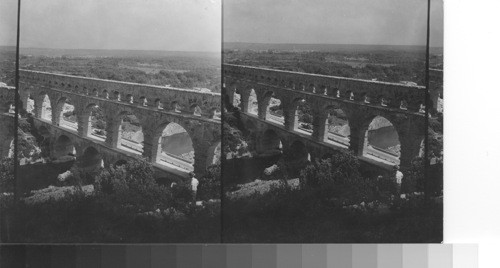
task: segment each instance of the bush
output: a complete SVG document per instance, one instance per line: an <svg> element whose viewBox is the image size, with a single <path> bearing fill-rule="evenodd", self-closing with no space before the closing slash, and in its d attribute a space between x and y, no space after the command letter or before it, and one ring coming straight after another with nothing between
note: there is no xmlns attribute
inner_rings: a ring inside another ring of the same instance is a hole
<svg viewBox="0 0 500 268"><path fill-rule="evenodd" d="M312 185L324 186L328 184L336 184L341 185L357 183L361 177L359 170L360 165L358 158L351 153L338 153L326 159L321 160L317 160L313 163L307 166L301 173L301 183Z"/></svg>
<svg viewBox="0 0 500 268"><path fill-rule="evenodd" d="M221 167L220 162L217 164L215 164L208 167L206 175L201 179L198 188L198 199L204 200L213 199L221 199Z"/></svg>
<svg viewBox="0 0 500 268"><path fill-rule="evenodd" d="M89 171L84 170L80 168L75 165L71 166L71 167L69 171L71 172L71 176L61 183L59 184L64 186L67 185L83 186L84 185L94 184L95 182L96 177L103 171L102 169Z"/></svg>
<svg viewBox="0 0 500 268"><path fill-rule="evenodd" d="M153 169L150 163L143 161L132 161L124 165L116 167L110 166L110 168L104 170L96 177L95 186L97 194L117 205L137 212L154 210L160 208L167 209L172 203L172 193L164 186L158 185L154 179L153 174Z"/></svg>
<svg viewBox="0 0 500 268"><path fill-rule="evenodd" d="M14 165L13 161L15 161L11 158L3 158L0 162L0 192L13 192L14 188L15 179L14 176Z"/></svg>
<svg viewBox="0 0 500 268"><path fill-rule="evenodd" d="M425 177L424 160L421 158L416 158L412 163L412 167L406 170L402 171L404 175L401 187L401 192L406 193L420 192L424 191L424 183Z"/></svg>

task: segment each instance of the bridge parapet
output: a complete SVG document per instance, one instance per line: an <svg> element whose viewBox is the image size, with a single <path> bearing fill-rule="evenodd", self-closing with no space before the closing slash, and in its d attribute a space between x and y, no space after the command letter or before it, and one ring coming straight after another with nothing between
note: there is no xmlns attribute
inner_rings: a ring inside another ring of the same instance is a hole
<svg viewBox="0 0 500 268"><path fill-rule="evenodd" d="M36 83L48 87L66 91L76 93L139 105L140 106L147 106L177 112L183 112L206 117L213 118L220 109L220 93L202 92L196 90L175 88L116 81L92 78L88 78L62 74L56 74L44 72L27 70L20 70L20 79L31 84Z"/></svg>
<svg viewBox="0 0 500 268"><path fill-rule="evenodd" d="M228 64L224 64L223 69L226 87L230 86L231 80L244 81L255 84L262 84L270 86L284 88L299 92L301 91L315 94L324 98L353 102L358 102L365 105L385 107L398 109L402 112L422 112L425 104L425 87L421 86L413 86L401 84L357 79L341 77L320 75L286 71Z"/></svg>

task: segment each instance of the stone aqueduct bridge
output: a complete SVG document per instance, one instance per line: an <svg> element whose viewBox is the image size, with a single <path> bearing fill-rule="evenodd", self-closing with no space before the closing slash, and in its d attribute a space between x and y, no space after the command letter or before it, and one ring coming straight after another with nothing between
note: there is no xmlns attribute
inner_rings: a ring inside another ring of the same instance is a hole
<svg viewBox="0 0 500 268"><path fill-rule="evenodd" d="M223 68L224 83L223 92L232 103L235 93L241 94L240 105L242 119L246 127L255 133L257 153L272 149L276 149L277 143L281 143L283 153L292 152L297 145L312 158L320 158L331 153L335 150L352 150L364 163L373 164L379 167L390 168L390 163L375 161L371 158L366 157L366 142L365 135L372 120L377 116L381 116L387 119L392 123L398 134L401 147L400 166L409 167L413 158L419 155L421 146L425 133L425 116L423 112L425 97L425 88L418 86L408 86L400 84L301 73L225 64ZM325 142L328 135L327 122L330 108L342 109L346 115L350 129L349 146L338 146ZM298 102L305 100L310 106L313 114L312 135L305 135L297 130L298 121L296 114ZM284 124L279 124L269 121L268 107L271 97L280 99L283 110ZM255 92L258 105L258 115L252 115L249 110L250 106L249 100L252 88Z"/></svg>
<svg viewBox="0 0 500 268"><path fill-rule="evenodd" d="M61 136L66 136L74 147L77 159L84 161L86 157L95 158L96 151L105 166L131 158L145 158L153 163L159 174L175 174L182 177L187 176L186 172L181 172L177 169L162 165L156 163L161 151L160 143L162 132L169 123L176 123L183 127L191 138L194 150L194 171L198 174L203 174L207 166L213 163L215 151L221 140L221 121L214 116L220 110L221 96L217 93L208 93L192 90L139 84L81 77L26 70L20 70L20 88L19 93L24 110L28 108L28 98L35 100L33 110L35 125L43 135L47 135L51 153L63 144L57 144ZM133 153L119 148L121 136L120 131L123 117L128 114L134 114L140 122L144 136L142 157L139 153ZM90 122L91 110L96 106L101 107L106 124L106 138L100 141L91 138L91 126ZM76 131L60 125L64 103L69 100L74 107L78 125ZM42 117L42 104L47 95L52 109L52 120L47 120Z"/></svg>

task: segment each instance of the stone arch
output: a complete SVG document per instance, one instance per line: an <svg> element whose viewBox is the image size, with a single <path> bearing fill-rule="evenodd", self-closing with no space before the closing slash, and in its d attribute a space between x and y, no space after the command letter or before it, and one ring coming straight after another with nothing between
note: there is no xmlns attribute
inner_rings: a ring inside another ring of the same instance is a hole
<svg viewBox="0 0 500 268"><path fill-rule="evenodd" d="M116 161L113 165L115 168L118 167L127 165L128 163L127 161L123 159L120 159Z"/></svg>
<svg viewBox="0 0 500 268"><path fill-rule="evenodd" d="M213 164L217 164L221 162L221 143L220 141L209 147L207 154L207 163L206 165L207 167L213 165Z"/></svg>
<svg viewBox="0 0 500 268"><path fill-rule="evenodd" d="M102 95L103 98L108 99L109 99L109 92L107 90L103 90Z"/></svg>
<svg viewBox="0 0 500 268"><path fill-rule="evenodd" d="M306 86L306 91L312 93L316 93L316 88L314 84L313 83L309 83L307 87Z"/></svg>
<svg viewBox="0 0 500 268"><path fill-rule="evenodd" d="M372 102L372 98L368 93L364 92L362 95L362 98L363 102L368 104Z"/></svg>
<svg viewBox="0 0 500 268"><path fill-rule="evenodd" d="M399 104L399 109L404 110L408 110L409 106L408 108L408 103L406 99L400 99Z"/></svg>
<svg viewBox="0 0 500 268"><path fill-rule="evenodd" d="M121 95L119 91L114 91L113 94L113 99L117 101L121 101Z"/></svg>
<svg viewBox="0 0 500 268"><path fill-rule="evenodd" d="M283 152L283 144L281 139L279 135L275 131L271 129L266 129L268 130L265 130L260 139L260 151L261 151L267 154L282 154Z"/></svg>
<svg viewBox="0 0 500 268"><path fill-rule="evenodd" d="M240 90L236 89L229 89L234 91L233 92L233 93L229 95L232 96L232 99L230 99L231 103L234 107L240 107L241 101L242 96Z"/></svg>
<svg viewBox="0 0 500 268"><path fill-rule="evenodd" d="M195 158L195 151L193 141L191 136L184 126L174 122L165 122L160 124L156 131L153 143L152 158L153 162L165 166L183 170L187 172L194 170Z"/></svg>
<svg viewBox="0 0 500 268"><path fill-rule="evenodd" d="M60 158L70 156L74 157L76 154L76 149L72 140L67 136L63 134L58 137L55 141L53 148L53 157L56 158Z"/></svg>
<svg viewBox="0 0 500 268"><path fill-rule="evenodd" d="M283 101L278 95L273 93L272 91L268 91L265 96L264 99L267 107L266 108L266 120L269 121L279 124L284 125L285 120L284 115L283 105Z"/></svg>
<svg viewBox="0 0 500 268"><path fill-rule="evenodd" d="M83 136L88 137L102 141L105 141L107 136L107 121L105 120L105 116L103 111L101 107L94 103L92 103L87 105L82 115L83 131Z"/></svg>
<svg viewBox="0 0 500 268"><path fill-rule="evenodd" d="M174 112L181 113L181 107L178 101L172 101L171 104L171 110Z"/></svg>
<svg viewBox="0 0 500 268"><path fill-rule="evenodd" d="M248 113L250 114L257 115L258 115L259 104L258 101L257 95L255 89L251 88L250 88L247 101L248 105L247 111L243 111Z"/></svg>
<svg viewBox="0 0 500 268"><path fill-rule="evenodd" d="M313 114L312 108L306 100L306 99L298 97L292 101L292 106L294 118L294 124L293 130L307 135L312 135L313 126L312 125L314 119Z"/></svg>
<svg viewBox="0 0 500 268"><path fill-rule="evenodd" d="M82 155L77 158L79 167L85 170L93 170L104 167L104 161L102 156L98 150L94 147L93 146L89 146L84 150Z"/></svg>
<svg viewBox="0 0 500 268"><path fill-rule="evenodd" d="M12 158L14 155L14 141L13 137L4 137L4 140L0 142L0 150L1 154L0 157L4 158L9 157L7 158Z"/></svg>
<svg viewBox="0 0 500 268"><path fill-rule="evenodd" d="M24 105L23 106L25 109L27 113L29 113L34 114L35 104L35 100L32 95L31 92L27 92L27 93L22 101Z"/></svg>
<svg viewBox="0 0 500 268"><path fill-rule="evenodd" d="M421 139L420 146L419 150L418 157L424 157L425 155L425 137ZM431 155L438 156L440 152L439 153L432 151L434 150L429 150L429 154Z"/></svg>
<svg viewBox="0 0 500 268"><path fill-rule="evenodd" d="M162 99L157 98L156 100L155 98L155 108L159 109L163 109L163 104L161 100Z"/></svg>
<svg viewBox="0 0 500 268"><path fill-rule="evenodd" d="M54 108L54 113L56 113L55 120L56 118L56 124L62 127L77 131L78 127L78 122L75 107L69 97L62 97L58 100L55 110Z"/></svg>
<svg viewBox="0 0 500 268"><path fill-rule="evenodd" d="M326 106L324 110L326 115L325 126L325 131L323 141L327 143L349 147L350 141L350 127L347 113L345 108L337 104L336 104Z"/></svg>
<svg viewBox="0 0 500 268"><path fill-rule="evenodd" d="M129 111L123 111L118 114L117 144L117 148L133 153L138 154L142 154L143 150L143 145L144 139L143 128L137 116L133 113Z"/></svg>
<svg viewBox="0 0 500 268"><path fill-rule="evenodd" d="M377 97L377 101L379 105L380 104L383 107L388 107L386 106L390 105L390 101L391 101L389 97L383 94L379 94Z"/></svg>
<svg viewBox="0 0 500 268"><path fill-rule="evenodd" d="M43 91L41 92L40 93L40 107L41 105L40 112L40 118L44 120L51 121L52 121L52 109L51 100L48 94Z"/></svg>
<svg viewBox="0 0 500 268"><path fill-rule="evenodd" d="M326 85L322 84L323 85L319 85L316 91L317 94L326 95L328 95L328 87Z"/></svg>
<svg viewBox="0 0 500 268"><path fill-rule="evenodd" d="M381 115L376 115L368 118L363 127L363 143L362 156L380 162L390 165L399 165L401 153L401 144L399 134L396 127L396 124L394 123L386 117Z"/></svg>
<svg viewBox="0 0 500 268"><path fill-rule="evenodd" d="M221 113L220 108L216 107L214 107L210 109L209 114L209 118L212 119L221 120Z"/></svg>
<svg viewBox="0 0 500 268"><path fill-rule="evenodd" d="M127 94L126 97L126 99L125 99L127 103L133 104L134 102L134 98L132 94Z"/></svg>
<svg viewBox="0 0 500 268"><path fill-rule="evenodd" d="M347 90L345 96L348 100L355 101L356 99L355 100L355 95L353 91L349 90Z"/></svg>
<svg viewBox="0 0 500 268"><path fill-rule="evenodd" d="M141 96L139 100L139 103L140 105L145 107L148 106L148 101L146 97L145 96Z"/></svg>
<svg viewBox="0 0 500 268"><path fill-rule="evenodd" d="M202 116L202 111L199 105L195 103L196 104L192 104L190 108L190 112L195 116Z"/></svg>
<svg viewBox="0 0 500 268"><path fill-rule="evenodd" d="M13 114L15 112L14 101L8 101L4 103L3 102L2 112L6 113L10 113Z"/></svg>

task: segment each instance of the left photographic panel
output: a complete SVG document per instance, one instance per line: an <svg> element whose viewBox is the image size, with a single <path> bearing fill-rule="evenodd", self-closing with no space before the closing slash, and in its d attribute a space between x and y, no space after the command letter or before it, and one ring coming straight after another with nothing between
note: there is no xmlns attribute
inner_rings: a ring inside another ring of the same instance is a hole
<svg viewBox="0 0 500 268"><path fill-rule="evenodd" d="M24 0L21 5L19 91L21 107L19 121L19 169L17 179L23 194L15 209L6 209L10 242L149 243L207 243L220 241L220 152L221 130L220 112L221 104L221 1L176 0L132 1L65 0L45 1Z"/></svg>
<svg viewBox="0 0 500 268"><path fill-rule="evenodd" d="M16 133L15 110L16 76L16 57L17 35L17 22L18 0L2 0L0 3L0 106L1 110L0 115L0 225L0 242L5 241L8 236L5 231L6 223L8 219L5 214L5 207L11 205L14 199L15 181L15 162L14 140Z"/></svg>

